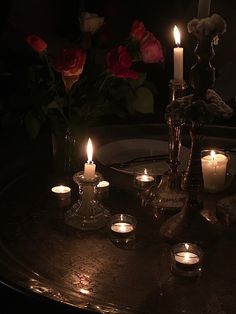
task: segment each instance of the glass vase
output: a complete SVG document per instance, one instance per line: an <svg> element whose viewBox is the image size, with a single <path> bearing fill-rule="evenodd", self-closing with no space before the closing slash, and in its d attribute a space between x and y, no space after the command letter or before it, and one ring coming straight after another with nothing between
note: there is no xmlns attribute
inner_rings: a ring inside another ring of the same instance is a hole
<svg viewBox="0 0 236 314"><path fill-rule="evenodd" d="M80 143L78 139L72 133L69 127L68 127L63 131L56 132L52 134L52 148L54 168L55 172L61 175L69 175L75 173L78 169L79 160L80 156Z"/></svg>

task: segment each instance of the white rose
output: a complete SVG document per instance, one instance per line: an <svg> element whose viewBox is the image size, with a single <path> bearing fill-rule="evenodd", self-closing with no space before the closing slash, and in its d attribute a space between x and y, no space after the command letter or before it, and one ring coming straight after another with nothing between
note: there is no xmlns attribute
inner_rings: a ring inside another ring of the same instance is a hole
<svg viewBox="0 0 236 314"><path fill-rule="evenodd" d="M99 28L103 25L104 21L104 17L99 17L97 14L93 13L86 12L82 12L79 18L80 24L80 28L82 32L87 32L93 34L98 31Z"/></svg>

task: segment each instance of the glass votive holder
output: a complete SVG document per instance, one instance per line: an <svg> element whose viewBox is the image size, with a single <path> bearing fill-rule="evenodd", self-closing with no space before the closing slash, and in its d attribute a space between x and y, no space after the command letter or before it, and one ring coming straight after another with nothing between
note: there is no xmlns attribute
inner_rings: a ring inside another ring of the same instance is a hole
<svg viewBox="0 0 236 314"><path fill-rule="evenodd" d="M176 275L188 277L192 277L200 275L202 267L203 252L202 251L200 247L195 244L191 243L180 243L172 247L171 252L171 269L172 273Z"/></svg>
<svg viewBox="0 0 236 314"><path fill-rule="evenodd" d="M136 219L132 215L126 214L116 214L110 217L109 225L109 228L110 238L112 242L118 245L125 245L135 241L136 227Z"/></svg>
<svg viewBox="0 0 236 314"><path fill-rule="evenodd" d="M150 188L153 184L155 181L155 175L154 175L152 170L145 168L139 170L135 172L134 173L134 186L139 190L146 190Z"/></svg>
<svg viewBox="0 0 236 314"><path fill-rule="evenodd" d="M204 188L206 192L212 193L219 192L225 189L226 185L227 169L229 159L229 155L227 153L222 150L214 149L208 149L202 151L201 155L202 175L203 173Z"/></svg>
<svg viewBox="0 0 236 314"><path fill-rule="evenodd" d="M96 196L97 194L97 199L101 200L105 200L108 199L109 193L109 185L110 185L108 181L103 181L105 180L101 181L97 184L97 192Z"/></svg>
<svg viewBox="0 0 236 314"><path fill-rule="evenodd" d="M59 186L55 186L51 188L51 192L52 191L54 196L55 196L57 200L62 201L69 199L71 196L71 191L70 187L62 185L57 185Z"/></svg>

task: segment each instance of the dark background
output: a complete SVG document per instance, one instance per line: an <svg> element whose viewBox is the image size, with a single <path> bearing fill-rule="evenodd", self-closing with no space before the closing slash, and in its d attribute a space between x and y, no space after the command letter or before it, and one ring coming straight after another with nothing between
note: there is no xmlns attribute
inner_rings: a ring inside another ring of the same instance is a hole
<svg viewBox="0 0 236 314"><path fill-rule="evenodd" d="M180 27L182 38L182 45L184 49L184 78L188 83L190 67L194 64L194 48L196 43L195 39L188 33L186 28L187 22L197 15L198 0L192 0L167 1L145 0L42 0L13 0L1 2L0 14L0 36L1 40L0 59L0 68L3 72L7 67L14 69L19 78L32 57L29 53L29 48L25 43L25 37L30 34L37 34L49 42L60 45L60 40L77 41L80 33L78 17L81 11L95 12L105 17L106 28L113 39L123 38L129 34L130 27L134 19L142 20L147 28L153 32L162 43L165 59L162 66L156 64L146 65L149 78L157 86L159 93L157 104L162 114L168 101L168 84L173 75L173 49L174 45L172 31L175 24ZM235 98L236 73L236 24L235 20L236 12L236 6L235 1L231 0L224 2L220 0L212 0L211 7L211 13L218 13L227 20L228 27L227 31L222 37L215 49L216 54L212 62L216 69L216 89L227 102ZM0 85L4 88L4 81Z"/></svg>
<svg viewBox="0 0 236 314"><path fill-rule="evenodd" d="M157 86L160 93L156 107L163 113L168 101L168 82L172 78L173 64L172 60L173 44L172 30L175 23L180 27L182 35L182 45L184 49L184 77L187 82L190 67L194 64L194 58L193 51L196 43L195 39L187 33L186 26L187 22L197 15L198 0L162 1L152 0L53 0L7 0L1 1L0 16L0 71L3 72L10 67L15 74L15 84L21 89L21 78L28 64L34 61L29 48L25 43L25 37L29 34L37 34L49 41L56 42L63 38L74 42L80 34L78 16L82 10L93 12L105 17L107 27L114 38L118 38L128 35L133 19L141 19L148 29L152 31L162 43L165 59L163 66L153 65L148 66L148 75ZM222 37L218 45L215 49L216 54L212 62L216 69L216 88L226 101L231 102L236 95L236 3L232 0L212 0L211 13L218 13L227 20L228 27L227 31ZM17 309L23 309L25 313L39 313L48 309L48 304L39 299L22 296L8 288L2 286L0 290L1 300L1 313L6 314L17 313ZM1 78L0 86L1 90L1 98L9 97L12 91L11 87L7 81ZM65 313L65 309L58 307L57 313ZM228 124L235 125L235 117L232 118ZM54 304L49 309L54 310Z"/></svg>

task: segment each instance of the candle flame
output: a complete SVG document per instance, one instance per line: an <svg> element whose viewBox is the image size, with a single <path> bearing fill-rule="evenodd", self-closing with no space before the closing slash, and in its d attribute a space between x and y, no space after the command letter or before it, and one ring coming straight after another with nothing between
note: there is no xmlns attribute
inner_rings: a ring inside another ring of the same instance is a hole
<svg viewBox="0 0 236 314"><path fill-rule="evenodd" d="M148 169L144 168L144 174L147 174L147 170Z"/></svg>
<svg viewBox="0 0 236 314"><path fill-rule="evenodd" d="M189 248L189 244L185 243L184 245L187 251Z"/></svg>
<svg viewBox="0 0 236 314"><path fill-rule="evenodd" d="M212 150L210 154L211 155L211 159L214 160L215 160L216 154L214 150Z"/></svg>
<svg viewBox="0 0 236 314"><path fill-rule="evenodd" d="M92 158L93 154L93 151L92 142L90 138L88 139L87 150L87 155L88 161L86 162L90 163L93 163Z"/></svg>
<svg viewBox="0 0 236 314"><path fill-rule="evenodd" d="M173 32L176 45L179 47L181 42L180 37L180 33L178 28L175 24Z"/></svg>

